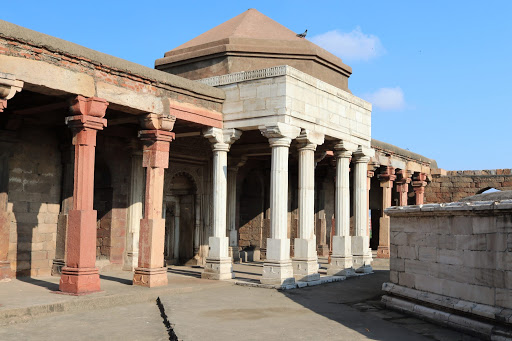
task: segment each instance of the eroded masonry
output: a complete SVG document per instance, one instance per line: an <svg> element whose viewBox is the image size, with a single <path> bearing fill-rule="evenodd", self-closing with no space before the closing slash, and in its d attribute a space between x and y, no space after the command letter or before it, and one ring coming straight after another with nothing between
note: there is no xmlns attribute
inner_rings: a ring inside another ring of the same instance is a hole
<svg viewBox="0 0 512 341"><path fill-rule="evenodd" d="M0 23L0 277L61 275L60 290L76 294L100 290L99 270L106 269L133 271L133 284L152 287L167 284L166 266L172 264L202 265L204 279L232 279L232 262L242 256L265 261L261 283L280 284L318 279L318 257L330 256L329 275L371 271L372 250L377 250L377 257L390 257L390 222L384 210L390 206L419 204L445 197L428 190L433 185L445 194L443 175L433 160L371 138L371 104L351 94L347 83L352 70L341 60L255 10L251 9L165 54L153 70L2 21Z"/></svg>

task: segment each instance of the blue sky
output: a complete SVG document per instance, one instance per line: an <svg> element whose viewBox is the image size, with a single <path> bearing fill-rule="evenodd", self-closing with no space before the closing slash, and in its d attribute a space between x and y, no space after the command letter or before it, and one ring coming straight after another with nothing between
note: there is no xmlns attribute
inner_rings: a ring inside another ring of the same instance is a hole
<svg viewBox="0 0 512 341"><path fill-rule="evenodd" d="M375 105L372 115L372 137L438 160L439 167L449 170L511 168L512 114L510 107L512 71L512 26L511 22L512 2L508 1L297 1L132 1L94 1L7 1L2 4L1 19L109 54L151 67L155 59L163 56L165 52L224 22L250 8L254 8L298 33L308 29L307 38L321 44L353 67L353 74L349 80L349 87L355 95L368 99Z"/></svg>

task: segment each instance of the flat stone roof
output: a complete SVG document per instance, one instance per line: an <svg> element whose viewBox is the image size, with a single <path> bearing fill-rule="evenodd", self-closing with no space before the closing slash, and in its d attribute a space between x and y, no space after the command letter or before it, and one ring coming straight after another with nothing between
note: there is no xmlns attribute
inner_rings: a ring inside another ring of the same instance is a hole
<svg viewBox="0 0 512 341"><path fill-rule="evenodd" d="M400 156L420 162L429 164L431 168L438 168L437 163L434 159L431 159L419 154L401 148L385 142L383 142L372 138L371 142L371 146L375 149L384 151L388 151L392 153L397 154Z"/></svg>
<svg viewBox="0 0 512 341"><path fill-rule="evenodd" d="M150 68L103 53L51 36L28 29L2 20L0 20L0 37L3 37L36 46L43 47L49 50L90 60L92 63L101 65L120 70L127 73L156 82L162 83L172 87L181 89L217 100L224 100L225 96L223 91L209 86L174 75L161 71Z"/></svg>

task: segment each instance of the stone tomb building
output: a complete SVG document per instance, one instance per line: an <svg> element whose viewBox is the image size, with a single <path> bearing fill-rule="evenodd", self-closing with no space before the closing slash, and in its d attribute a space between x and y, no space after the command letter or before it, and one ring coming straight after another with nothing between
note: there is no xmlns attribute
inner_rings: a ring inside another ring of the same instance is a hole
<svg viewBox="0 0 512 341"><path fill-rule="evenodd" d="M389 256L389 221L383 210L390 206L423 202L423 194L436 161L371 139L371 105L351 94L347 84L352 69L336 57L254 10L249 10L168 53L151 69L51 37L0 20L0 199L0 277L61 275L60 290L74 294L100 290L99 269L122 269L134 272L134 284L152 287L167 284L166 264L204 265L203 278L232 279L232 259L241 251L252 251L264 260L263 283L284 284L299 280L306 281L318 279L318 256L331 255L329 274L349 274L354 271L370 272L373 246L381 257ZM373 230L369 228L369 209Z"/></svg>

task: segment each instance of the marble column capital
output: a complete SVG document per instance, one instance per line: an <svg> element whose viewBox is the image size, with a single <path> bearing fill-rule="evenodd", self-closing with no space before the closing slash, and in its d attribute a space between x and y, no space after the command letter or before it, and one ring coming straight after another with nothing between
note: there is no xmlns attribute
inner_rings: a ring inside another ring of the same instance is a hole
<svg viewBox="0 0 512 341"><path fill-rule="evenodd" d="M0 72L0 113L7 107L7 100L13 98L16 93L21 91L24 84L22 81L16 80L16 77L14 75Z"/></svg>
<svg viewBox="0 0 512 341"><path fill-rule="evenodd" d="M234 129L225 129L210 127L203 130L203 135L212 143L212 147L213 151L223 151L228 152L231 146L235 141L239 139L242 133L240 130Z"/></svg>
<svg viewBox="0 0 512 341"><path fill-rule="evenodd" d="M319 145L323 144L324 142L325 135L317 132L310 131L306 129L302 129L300 134L296 139L298 143L298 150L307 150L316 151L316 147Z"/></svg>
<svg viewBox="0 0 512 341"><path fill-rule="evenodd" d="M273 139L276 141L279 139L283 139L283 141L290 140L290 141L296 138L300 135L301 129L298 127L293 126L283 123L278 123L270 125L259 126L259 130L261 131L262 135L266 137L270 140Z"/></svg>
<svg viewBox="0 0 512 341"><path fill-rule="evenodd" d="M357 149L353 154L353 161L356 163L367 163L369 162L371 158L375 156L375 150L371 148L360 146L359 145Z"/></svg>

